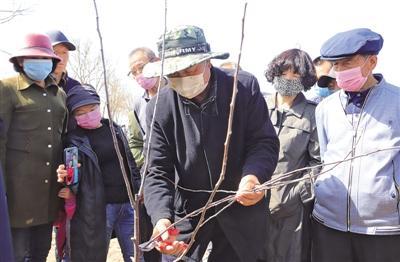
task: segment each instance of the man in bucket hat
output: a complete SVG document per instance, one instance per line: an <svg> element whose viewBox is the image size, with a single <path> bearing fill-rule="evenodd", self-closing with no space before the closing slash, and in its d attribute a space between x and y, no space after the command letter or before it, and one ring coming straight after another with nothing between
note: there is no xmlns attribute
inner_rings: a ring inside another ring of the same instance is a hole
<svg viewBox="0 0 400 262"><path fill-rule="evenodd" d="M70 77L67 72L67 67L69 60L69 52L76 50L75 45L69 41L67 37L59 30L53 30L45 33L49 36L52 43L53 49L56 55L60 57L61 61L57 65L55 69L53 74L56 79L57 84L68 94L70 89L75 86L80 85L80 82Z"/></svg>
<svg viewBox="0 0 400 262"><path fill-rule="evenodd" d="M399 193L400 171L400 154L398 149L371 154L336 165L325 166L315 183L315 191L316 199L313 214L314 220L312 234L313 241L312 250L313 261L327 262L334 261L361 261L365 262L386 261L399 261L400 251L398 247L400 243L400 197ZM321 49L321 59L332 61L337 83L341 90L324 99L317 107L316 118L322 160L326 163L336 162L373 152L378 149L400 146L400 88L387 83L381 74L372 74L378 62L377 56L383 45L383 37L367 28L362 28L339 33L325 42Z"/></svg>
<svg viewBox="0 0 400 262"><path fill-rule="evenodd" d="M157 235L174 222L195 210L204 206L208 198L220 175L225 141L228 123L229 107L233 85L233 70L225 71L212 66L210 59L214 58L223 59L228 57L228 53L215 53L211 51L202 30L195 26L183 26L171 30L165 34L165 51L164 72L169 78L171 87L164 88L160 91L152 138L148 142L151 146L149 154L149 168L145 183L145 205L154 225L153 235ZM197 262L201 259L210 241L213 245L208 261L255 261L265 242L266 218L267 203L262 192L251 192L256 186L269 179L276 166L279 148L279 142L268 116L266 104L260 92L256 77L242 70L238 76L238 90L226 176L220 190L239 191L236 195L236 203L205 224L200 230L193 247L189 250L188 255ZM181 234L177 236L165 232L156 244L157 249L164 254L177 256L183 251L199 219L199 216L186 219L176 225ZM160 62L147 64L144 69L144 77L152 77L160 75ZM147 113L149 127L155 103L155 98L149 102ZM206 218L216 214L224 205L208 210ZM215 200L228 195L218 192ZM158 51L162 52L162 41L158 45ZM190 190L206 190L199 194Z"/></svg>
<svg viewBox="0 0 400 262"><path fill-rule="evenodd" d="M18 75L14 77L0 80L0 117L4 122L4 129L0 137L1 166L4 167L4 174L15 258L17 262L24 261L29 254L31 261L45 261L50 248L52 227L60 206L60 200L57 195L60 188L57 184L55 173L56 168L62 161L62 147L61 136L63 132L67 113L65 92L59 88L50 74L55 69L60 58L54 54L49 38L42 34L28 34L25 38L23 45L10 59Z"/></svg>

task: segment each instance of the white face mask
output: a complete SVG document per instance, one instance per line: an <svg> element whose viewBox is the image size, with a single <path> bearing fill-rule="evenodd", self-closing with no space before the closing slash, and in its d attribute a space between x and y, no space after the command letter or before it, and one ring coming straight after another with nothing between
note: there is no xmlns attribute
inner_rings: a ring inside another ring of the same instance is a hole
<svg viewBox="0 0 400 262"><path fill-rule="evenodd" d="M203 73L198 74L198 75L183 77L169 78L170 82L171 82L171 86L177 93L186 98L191 99L197 96L203 92L207 86L208 83L205 83L204 78L204 72L206 67L204 67Z"/></svg>

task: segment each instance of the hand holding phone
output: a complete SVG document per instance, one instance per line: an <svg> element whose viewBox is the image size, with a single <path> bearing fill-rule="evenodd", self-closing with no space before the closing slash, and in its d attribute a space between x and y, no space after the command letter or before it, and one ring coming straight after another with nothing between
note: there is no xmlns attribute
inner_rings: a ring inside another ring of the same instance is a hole
<svg viewBox="0 0 400 262"><path fill-rule="evenodd" d="M65 183L67 186L71 186L77 184L78 182L78 149L79 148L75 147L64 148L64 156L65 168L67 172L67 176L65 178Z"/></svg>

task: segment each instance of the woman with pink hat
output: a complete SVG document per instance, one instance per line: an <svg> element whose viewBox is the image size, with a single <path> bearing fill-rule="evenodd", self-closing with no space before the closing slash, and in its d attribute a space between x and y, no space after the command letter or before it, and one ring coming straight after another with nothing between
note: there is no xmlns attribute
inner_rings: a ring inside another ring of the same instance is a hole
<svg viewBox="0 0 400 262"><path fill-rule="evenodd" d="M67 96L57 85L51 75L60 59L54 53L48 36L41 34L28 34L25 38L23 46L9 59L18 73L15 77L0 80L0 117L4 122L4 131L0 139L0 156L1 164L4 168L4 173L15 259L16 262L23 261L29 257L31 261L45 261L49 251L51 242L52 223L56 218L60 205L60 199L58 195L64 194L56 180L54 170L62 161L62 144L61 137L64 132L67 113L65 101Z"/></svg>

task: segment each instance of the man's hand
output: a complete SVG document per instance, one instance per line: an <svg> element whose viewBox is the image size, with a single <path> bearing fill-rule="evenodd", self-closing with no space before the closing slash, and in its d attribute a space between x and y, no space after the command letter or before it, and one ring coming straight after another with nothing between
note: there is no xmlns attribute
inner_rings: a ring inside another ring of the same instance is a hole
<svg viewBox="0 0 400 262"><path fill-rule="evenodd" d="M167 219L160 219L155 226L153 230L153 233L152 238L158 235L162 232L164 232L156 241L156 249L160 251L162 253L170 255L178 256L185 250L187 245L182 241L177 241L176 238L177 234L172 234L170 233L174 230L170 230L164 231L171 225L171 221Z"/></svg>
<svg viewBox="0 0 400 262"><path fill-rule="evenodd" d="M256 188L260 184L258 178L254 175L245 175L241 180L238 188L238 192L236 194L236 201L238 201L241 205L246 206L251 206L255 204L261 200L264 196L264 191L253 192L252 190Z"/></svg>

